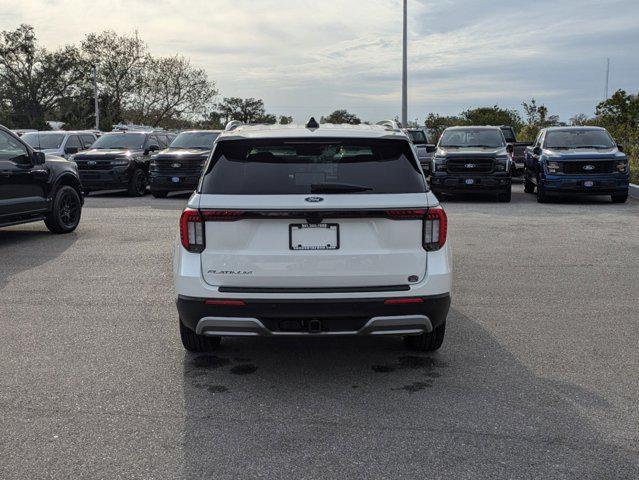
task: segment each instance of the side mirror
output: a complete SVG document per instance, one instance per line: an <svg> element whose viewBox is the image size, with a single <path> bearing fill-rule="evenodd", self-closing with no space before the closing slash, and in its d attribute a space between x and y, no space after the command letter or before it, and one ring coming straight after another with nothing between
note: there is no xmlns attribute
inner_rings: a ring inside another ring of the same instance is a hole
<svg viewBox="0 0 639 480"><path fill-rule="evenodd" d="M624 148L623 145L619 144L617 144L617 147L620 152L624 152Z"/></svg>
<svg viewBox="0 0 639 480"><path fill-rule="evenodd" d="M32 155L32 161L34 165L40 165L45 164L45 153L40 151L34 151Z"/></svg>
<svg viewBox="0 0 639 480"><path fill-rule="evenodd" d="M149 152L152 152L159 151L159 149L160 149L158 145L150 145L148 148Z"/></svg>
<svg viewBox="0 0 639 480"><path fill-rule="evenodd" d="M79 149L78 147L66 147L64 151L66 155L67 154L73 154L78 153Z"/></svg>
<svg viewBox="0 0 639 480"><path fill-rule="evenodd" d="M541 147L537 146L533 148L533 154L538 155L542 154L541 153Z"/></svg>
<svg viewBox="0 0 639 480"><path fill-rule="evenodd" d="M506 148L507 153L512 154L514 153L514 146L512 144L508 144Z"/></svg>

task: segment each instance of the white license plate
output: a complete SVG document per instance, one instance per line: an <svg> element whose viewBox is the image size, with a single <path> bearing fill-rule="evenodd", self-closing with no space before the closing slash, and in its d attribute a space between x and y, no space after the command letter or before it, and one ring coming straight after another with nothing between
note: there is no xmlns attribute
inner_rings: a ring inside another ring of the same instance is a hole
<svg viewBox="0 0 639 480"><path fill-rule="evenodd" d="M319 224L291 224L289 228L290 250L334 250L339 249L339 224L327 224L321 223Z"/></svg>
<svg viewBox="0 0 639 480"><path fill-rule="evenodd" d="M178 183L180 182L180 178L178 177L172 177L172 179L171 179L173 183Z"/></svg>
<svg viewBox="0 0 639 480"><path fill-rule="evenodd" d="M473 185L475 183L474 179L466 179L465 182L468 185Z"/></svg>
<svg viewBox="0 0 639 480"><path fill-rule="evenodd" d="M583 182L584 187L590 187L594 186L594 181L584 181L584 184Z"/></svg>

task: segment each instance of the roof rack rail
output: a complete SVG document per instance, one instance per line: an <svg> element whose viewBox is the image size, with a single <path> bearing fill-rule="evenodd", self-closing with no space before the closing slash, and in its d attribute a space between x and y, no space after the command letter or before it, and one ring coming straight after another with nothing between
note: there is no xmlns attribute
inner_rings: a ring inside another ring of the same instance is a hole
<svg viewBox="0 0 639 480"><path fill-rule="evenodd" d="M397 131L401 130L402 126L400 122L393 120L384 120L376 123L376 125L381 126L383 126L386 130Z"/></svg>
<svg viewBox="0 0 639 480"><path fill-rule="evenodd" d="M232 120L228 122L225 128L225 131L230 131L234 130L239 127L243 125L244 124L240 121L236 120Z"/></svg>

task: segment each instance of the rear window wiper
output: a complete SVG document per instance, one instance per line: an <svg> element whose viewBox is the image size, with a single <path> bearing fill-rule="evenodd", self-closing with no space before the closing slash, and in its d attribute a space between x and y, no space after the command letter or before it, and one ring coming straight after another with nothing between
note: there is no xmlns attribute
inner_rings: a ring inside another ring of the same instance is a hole
<svg viewBox="0 0 639 480"><path fill-rule="evenodd" d="M356 192L360 192L373 190L371 187L360 185L337 183L326 183L322 184L311 184L311 193L333 193Z"/></svg>

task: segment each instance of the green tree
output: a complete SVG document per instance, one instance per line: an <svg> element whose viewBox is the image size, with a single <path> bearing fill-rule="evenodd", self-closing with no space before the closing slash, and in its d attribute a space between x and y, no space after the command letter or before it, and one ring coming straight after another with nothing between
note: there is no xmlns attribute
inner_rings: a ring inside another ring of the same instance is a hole
<svg viewBox="0 0 639 480"><path fill-rule="evenodd" d="M244 99L236 97L227 97L217 106L217 110L225 123L232 120L237 120L246 124L263 123L276 123L275 117L266 114L263 100L254 98L250 98Z"/></svg>
<svg viewBox="0 0 639 480"><path fill-rule="evenodd" d="M425 126L430 133L430 140L435 143L437 143L441 135L446 128L453 126L466 125L468 120L459 116L444 116L430 112L425 119Z"/></svg>
<svg viewBox="0 0 639 480"><path fill-rule="evenodd" d="M287 125L292 123L293 122L293 118L294 117L290 116L281 115L280 117L279 115L278 123L282 125Z"/></svg>
<svg viewBox="0 0 639 480"><path fill-rule="evenodd" d="M341 110L336 110L327 116L320 119L320 123L341 124L348 124L357 125L361 124L361 120L354 114L350 113L347 110L343 109Z"/></svg>
<svg viewBox="0 0 639 480"><path fill-rule="evenodd" d="M497 126L504 125L512 126L517 133L522 128L523 124L521 117L517 111L508 109L501 108L496 105L491 107L481 107L464 111L460 116L467 121L468 125L493 125Z"/></svg>

